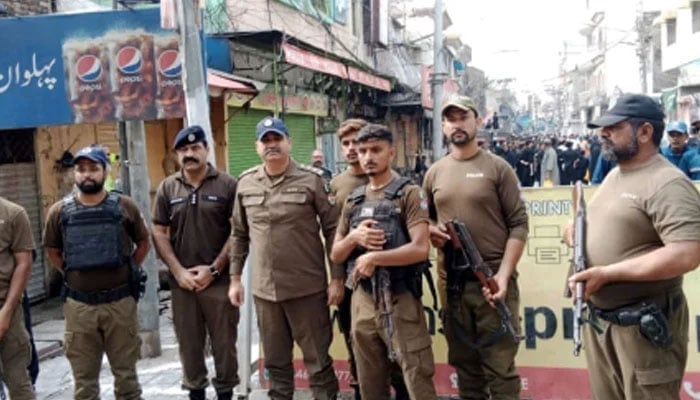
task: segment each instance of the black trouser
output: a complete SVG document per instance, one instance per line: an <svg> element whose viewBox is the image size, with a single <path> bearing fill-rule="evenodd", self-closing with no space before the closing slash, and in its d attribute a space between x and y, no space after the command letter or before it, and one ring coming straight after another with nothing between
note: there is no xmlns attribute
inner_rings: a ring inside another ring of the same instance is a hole
<svg viewBox="0 0 700 400"><path fill-rule="evenodd" d="M339 328L344 338L349 357L350 372L353 380L352 384L356 391L356 398L359 398L359 388L357 378L357 371L352 344L351 331L351 300L353 291L346 288L343 300L338 306L338 312L337 317ZM409 400L409 395L403 377L400 366L396 363L392 364L391 380L391 384L396 394L395 400Z"/></svg>

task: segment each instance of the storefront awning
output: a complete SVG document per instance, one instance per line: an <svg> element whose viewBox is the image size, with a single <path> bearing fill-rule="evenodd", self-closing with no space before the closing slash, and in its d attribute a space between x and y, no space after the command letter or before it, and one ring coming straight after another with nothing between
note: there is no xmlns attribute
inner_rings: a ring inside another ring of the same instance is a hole
<svg viewBox="0 0 700 400"><path fill-rule="evenodd" d="M232 91L232 92L254 96L258 94L257 88L252 84L238 80L232 75L208 67L207 72L207 81L209 88L209 93L214 97L218 97L222 95L224 91Z"/></svg>

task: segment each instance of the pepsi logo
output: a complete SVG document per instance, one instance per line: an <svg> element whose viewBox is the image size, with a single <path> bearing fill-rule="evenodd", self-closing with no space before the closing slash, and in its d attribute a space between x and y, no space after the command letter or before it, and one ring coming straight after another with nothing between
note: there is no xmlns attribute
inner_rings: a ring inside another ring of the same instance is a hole
<svg viewBox="0 0 700 400"><path fill-rule="evenodd" d="M118 51L116 59L118 68L122 73L129 74L134 74L140 72L143 64L142 59L142 54L140 50L132 46L127 46L122 48Z"/></svg>
<svg viewBox="0 0 700 400"><path fill-rule="evenodd" d="M103 71L102 64L99 58L93 55L88 54L83 56L79 58L76 64L76 74L79 79L84 82L88 83L98 81L102 76Z"/></svg>
<svg viewBox="0 0 700 400"><path fill-rule="evenodd" d="M166 50L161 53L158 59L157 63L159 72L164 76L170 78L175 78L180 76L182 72L182 63L179 55L179 51L175 50Z"/></svg>

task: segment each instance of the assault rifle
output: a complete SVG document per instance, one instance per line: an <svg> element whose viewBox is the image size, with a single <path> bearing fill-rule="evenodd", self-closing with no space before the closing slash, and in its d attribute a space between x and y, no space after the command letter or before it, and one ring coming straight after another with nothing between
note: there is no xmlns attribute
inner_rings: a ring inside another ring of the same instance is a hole
<svg viewBox="0 0 700 400"><path fill-rule="evenodd" d="M393 313L393 309L390 274L386 268L377 268L371 279L372 287L375 303L378 307L384 321L385 327L385 331L387 338L387 355L389 360L394 362L398 359L397 354L393 347L392 339L394 330L394 326L392 318Z"/></svg>
<svg viewBox="0 0 700 400"><path fill-rule="evenodd" d="M462 259L466 261L466 265L458 266L451 266L451 268L464 269L470 269L480 282L482 286L488 287L491 293L497 293L499 289L497 283L493 278L493 273L489 267L485 264L471 236L464 223L457 220L452 220L445 224L454 250L457 254L462 256ZM504 302L499 300L495 300L494 304L500 317L503 330L509 332L512 336L515 343L518 344L521 338L518 334L512 323L513 316L510 310Z"/></svg>
<svg viewBox="0 0 700 400"><path fill-rule="evenodd" d="M581 181L577 181L572 191L574 212L574 225L573 242L574 254L571 260L570 270L571 274L580 272L586 269L586 257L585 252L586 242L586 205L583 190L583 185ZM582 339L581 332L583 321L584 323L582 314L584 306L583 295L585 288L585 283L580 281L575 283L574 313L573 324L574 356L579 356L582 345ZM571 291L568 287L568 278L565 293L565 297L572 297Z"/></svg>

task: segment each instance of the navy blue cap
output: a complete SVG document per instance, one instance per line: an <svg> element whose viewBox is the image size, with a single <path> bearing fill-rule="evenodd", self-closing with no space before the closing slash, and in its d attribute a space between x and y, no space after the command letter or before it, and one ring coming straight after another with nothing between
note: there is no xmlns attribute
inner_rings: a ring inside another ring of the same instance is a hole
<svg viewBox="0 0 700 400"><path fill-rule="evenodd" d="M684 134L688 134L688 127L686 123L682 121L671 121L667 126L666 132L676 132Z"/></svg>
<svg viewBox="0 0 700 400"><path fill-rule="evenodd" d="M289 137L289 133L286 124L281 120L277 118L271 117L266 117L259 121L256 127L256 140L260 140L266 133L271 132L277 133L277 134Z"/></svg>
<svg viewBox="0 0 700 400"><path fill-rule="evenodd" d="M602 128L614 125L627 119L634 118L663 122L665 115L660 103L648 96L639 94L626 94L619 97L615 104L601 116L595 120L587 124L589 129Z"/></svg>
<svg viewBox="0 0 700 400"><path fill-rule="evenodd" d="M202 127L197 125L193 125L185 128L179 131L174 140L173 149L176 150L180 147L186 145L193 144L198 142L202 142L206 147L206 136L204 131Z"/></svg>
<svg viewBox="0 0 700 400"><path fill-rule="evenodd" d="M106 154L104 150L101 146L95 145L91 145L93 146L88 146L81 149L77 152L73 159L74 164L78 162L78 160L84 158L96 163L100 163L105 169L109 162Z"/></svg>

